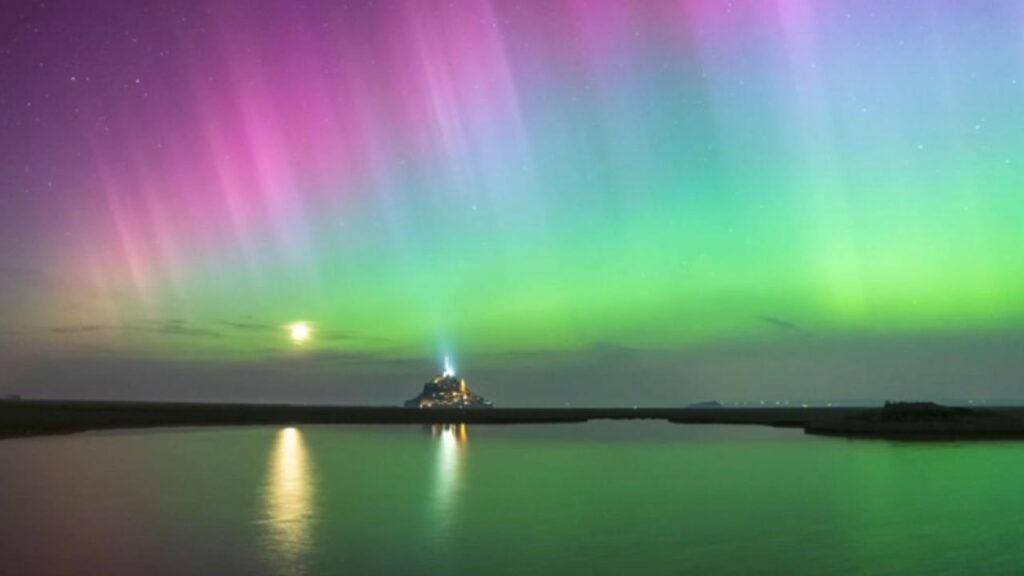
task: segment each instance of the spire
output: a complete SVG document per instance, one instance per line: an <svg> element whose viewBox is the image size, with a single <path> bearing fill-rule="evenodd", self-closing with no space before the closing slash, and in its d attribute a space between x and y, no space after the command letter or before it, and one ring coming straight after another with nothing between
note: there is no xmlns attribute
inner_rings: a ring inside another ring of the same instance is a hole
<svg viewBox="0 0 1024 576"><path fill-rule="evenodd" d="M451 408L462 409L489 408L493 405L470 389L465 379L456 376L456 370L450 357L444 355L443 371L424 384L422 392L414 398L406 401L404 405L409 408Z"/></svg>

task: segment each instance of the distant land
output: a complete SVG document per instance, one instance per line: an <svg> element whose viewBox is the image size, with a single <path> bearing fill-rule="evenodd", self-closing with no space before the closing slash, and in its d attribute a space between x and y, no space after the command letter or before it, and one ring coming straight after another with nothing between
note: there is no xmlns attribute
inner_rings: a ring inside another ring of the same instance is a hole
<svg viewBox="0 0 1024 576"><path fill-rule="evenodd" d="M734 424L802 428L809 434L907 439L1024 439L1024 407L952 407L924 402L908 403L889 403L882 407L716 407L709 405L685 408L421 408L377 406L329 406L274 404L241 404L8 399L0 401L0 437L10 437L70 433L90 430L185 426L223 426L313 424L421 424L444 423L491 424L576 423L602 419L617 420L652 419L682 424Z"/></svg>

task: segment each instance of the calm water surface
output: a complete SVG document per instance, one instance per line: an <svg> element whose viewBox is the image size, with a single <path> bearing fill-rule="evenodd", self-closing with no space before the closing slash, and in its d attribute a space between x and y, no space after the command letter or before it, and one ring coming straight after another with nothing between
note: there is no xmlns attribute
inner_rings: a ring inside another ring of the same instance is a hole
<svg viewBox="0 0 1024 576"><path fill-rule="evenodd" d="M264 575L343 574L779 574L1024 574L1024 442L907 444L807 437L798 431L758 427L684 426L650 422L600 422L520 427L312 427L135 431L0 441L0 574L241 574Z"/></svg>

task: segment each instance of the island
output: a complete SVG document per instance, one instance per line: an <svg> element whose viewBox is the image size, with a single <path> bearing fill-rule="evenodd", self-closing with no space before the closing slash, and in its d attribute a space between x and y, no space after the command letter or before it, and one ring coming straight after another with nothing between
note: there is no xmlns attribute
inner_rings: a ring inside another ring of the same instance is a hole
<svg viewBox="0 0 1024 576"><path fill-rule="evenodd" d="M465 379L457 377L449 358L445 357L444 367L443 371L425 384L421 393L415 397L405 402L404 406L410 408L427 408L431 409L444 408L491 408L492 404L479 395L469 389Z"/></svg>
<svg viewBox="0 0 1024 576"><path fill-rule="evenodd" d="M918 439L930 439L949 438L953 439L988 438L1024 438L1024 416L1021 409L986 409L945 406L930 402L886 402L881 409L864 410L838 418L823 419L810 422L804 426L806 433L825 435Z"/></svg>

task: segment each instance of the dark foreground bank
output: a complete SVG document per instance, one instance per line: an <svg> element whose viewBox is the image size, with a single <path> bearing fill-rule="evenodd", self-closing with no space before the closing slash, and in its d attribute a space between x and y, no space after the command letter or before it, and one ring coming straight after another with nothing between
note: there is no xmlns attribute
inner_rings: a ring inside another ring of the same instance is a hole
<svg viewBox="0 0 1024 576"><path fill-rule="evenodd" d="M88 430L177 426L217 426L303 424L422 424L443 423L500 424L575 423L601 419L618 420L655 419L684 424L739 424L802 428L808 433L829 435L922 438L1024 438L1024 408L992 408L980 409L950 408L931 404L893 405L881 408L542 408L446 409L297 405L33 400L0 400L0 437L71 433Z"/></svg>

